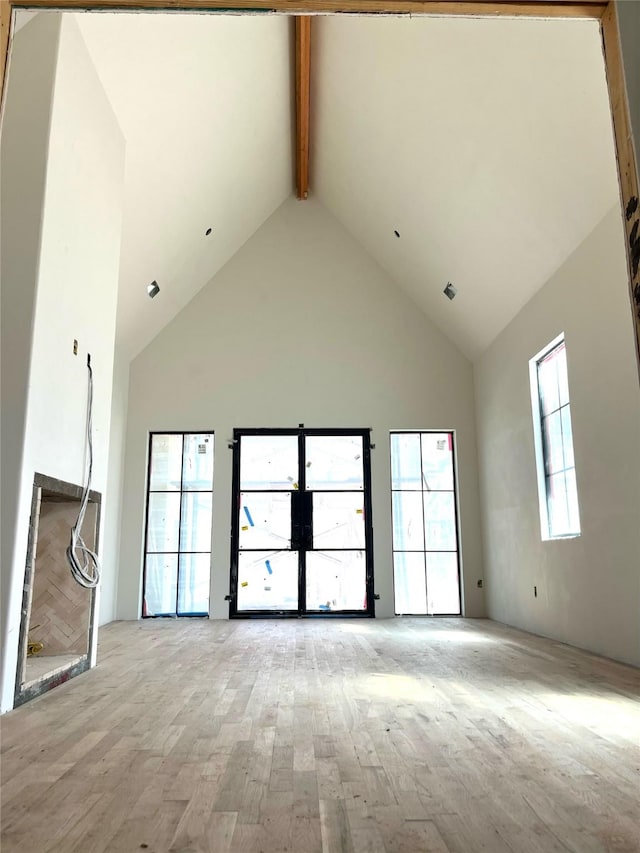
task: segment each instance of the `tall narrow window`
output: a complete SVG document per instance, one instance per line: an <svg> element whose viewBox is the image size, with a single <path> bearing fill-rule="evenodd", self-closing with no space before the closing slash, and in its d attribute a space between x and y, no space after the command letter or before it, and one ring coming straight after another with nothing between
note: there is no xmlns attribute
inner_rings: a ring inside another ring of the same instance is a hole
<svg viewBox="0 0 640 853"><path fill-rule="evenodd" d="M402 614L457 615L461 613L457 521L454 464L453 432L392 432L391 437L392 502L395 613Z"/></svg>
<svg viewBox="0 0 640 853"><path fill-rule="evenodd" d="M532 404L542 538L546 539L579 536L580 526L569 397L566 352L564 335L560 335L530 361L530 373Z"/></svg>
<svg viewBox="0 0 640 853"><path fill-rule="evenodd" d="M143 616L203 616L209 613L214 437L212 433L152 433L150 439L144 580Z"/></svg>

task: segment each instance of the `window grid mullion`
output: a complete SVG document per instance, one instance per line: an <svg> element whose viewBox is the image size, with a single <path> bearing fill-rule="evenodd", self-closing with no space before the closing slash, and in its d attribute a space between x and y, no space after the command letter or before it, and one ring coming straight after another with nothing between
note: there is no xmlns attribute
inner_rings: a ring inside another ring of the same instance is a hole
<svg viewBox="0 0 640 853"><path fill-rule="evenodd" d="M177 615L179 612L179 600L181 556L182 552L182 522L183 500L184 464L184 457L185 435L186 434L182 434L181 453L180 488L180 502L178 528L178 552L176 574L176 591L175 598L176 602L175 609Z"/></svg>
<svg viewBox="0 0 640 853"><path fill-rule="evenodd" d="M425 585L425 592L427 615L429 611L428 584L426 558L426 520L425 509L424 488L425 482L423 462L423 451L422 432L419 436L420 456L420 475L421 497L422 514L423 546L423 558Z"/></svg>
<svg viewBox="0 0 640 853"><path fill-rule="evenodd" d="M569 528L569 508L567 490L567 483L565 471L565 460L563 434L562 417L561 411L563 407L561 403L559 373L562 365L556 362L556 382L558 398L558 407L557 411L559 416L560 426L560 451L562 455L562 471L558 472L558 476L562 475L562 479L564 488L563 495L563 501L565 506L566 518L566 527Z"/></svg>

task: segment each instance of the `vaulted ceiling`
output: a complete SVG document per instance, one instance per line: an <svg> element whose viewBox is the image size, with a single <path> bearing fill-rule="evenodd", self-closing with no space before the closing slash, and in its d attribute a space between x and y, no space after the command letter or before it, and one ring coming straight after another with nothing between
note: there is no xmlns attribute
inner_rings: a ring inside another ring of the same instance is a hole
<svg viewBox="0 0 640 853"><path fill-rule="evenodd" d="M476 358L596 225L617 200L617 177L598 23L584 20L482 19L336 16L314 18L312 29L310 194L314 194L469 358ZM119 338L131 356L142 349L294 191L293 29L291 19L276 15L77 14L77 20L126 140L125 200L118 321ZM162 299L148 300L145 286L156 278L162 287ZM459 293L451 303L441 292L449 280Z"/></svg>
<svg viewBox="0 0 640 853"><path fill-rule="evenodd" d="M291 68L291 21L283 17L87 13L75 15L126 140L124 212L117 325L120 342L131 355L138 353L217 272L293 191L293 144ZM156 279L161 287L161 295L150 303L145 286Z"/></svg>
<svg viewBox="0 0 640 853"><path fill-rule="evenodd" d="M326 18L315 34L313 109L312 187L330 210L470 359L477 357L608 212L617 199L617 174L600 35L595 21L444 18ZM448 280L459 290L453 303L442 294Z"/></svg>

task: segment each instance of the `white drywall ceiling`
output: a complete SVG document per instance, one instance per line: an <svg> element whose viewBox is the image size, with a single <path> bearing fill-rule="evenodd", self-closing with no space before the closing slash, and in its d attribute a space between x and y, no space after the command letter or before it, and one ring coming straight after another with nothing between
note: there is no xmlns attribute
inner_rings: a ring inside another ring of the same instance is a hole
<svg viewBox="0 0 640 853"><path fill-rule="evenodd" d="M80 13L75 15L126 140L126 176L118 309L118 339L131 357L141 350L210 279L293 190L292 88L291 83L291 19L267 15L244 16L116 13ZM162 291L153 301L147 297L146 285L156 279Z"/></svg>
<svg viewBox="0 0 640 853"><path fill-rule="evenodd" d="M599 26L596 21L503 19L358 17L341 16L313 20L311 190L471 359L477 357L616 203L618 187ZM449 279L459 289L453 303L442 292Z"/></svg>
<svg viewBox="0 0 640 853"><path fill-rule="evenodd" d="M327 16L314 18L312 31L311 190L468 357L475 359L584 239L617 200L617 176L598 22L559 20ZM213 276L293 190L292 20L281 15L75 14L127 143L127 151L117 338L131 357L140 351ZM149 301L145 286L155 279L161 286L160 296ZM459 290L453 303L441 293L448 280Z"/></svg>

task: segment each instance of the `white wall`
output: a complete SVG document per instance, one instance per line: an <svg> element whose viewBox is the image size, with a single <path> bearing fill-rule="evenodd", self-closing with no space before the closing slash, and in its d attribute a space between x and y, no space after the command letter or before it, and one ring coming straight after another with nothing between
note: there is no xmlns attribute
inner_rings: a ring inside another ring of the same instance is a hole
<svg viewBox="0 0 640 853"><path fill-rule="evenodd" d="M68 16L62 18L51 118L33 326L16 531L12 557L7 618L3 626L6 669L4 673L2 708L11 707L20 621L20 611L33 478L35 472L80 484L84 475L87 382L86 353L91 353L95 384L94 403L94 488L104 494L106 489L122 203L124 140L74 19ZM37 15L17 36L27 33L40 20ZM10 275L3 283L10 291L18 284ZM19 92L23 110L34 106ZM80 342L78 356L72 355L74 337ZM29 62L37 61L37 55L30 53ZM11 208L2 214L12 217Z"/></svg>
<svg viewBox="0 0 640 853"><path fill-rule="evenodd" d="M623 229L619 209L612 211L502 333L475 366L476 397L488 615L492 618L624 661L640 664L640 399L626 275ZM566 337L570 397L582 535L574 539L541 542L528 368L528 361L563 330Z"/></svg>
<svg viewBox="0 0 640 853"><path fill-rule="evenodd" d="M45 180L46 175L52 98L58 50L60 15L40 15L14 35L3 116L0 150L0 202L1 360L1 507L1 622L4 628L8 625L10 604L15 602L22 577L13 578L13 559L18 518L21 470L23 451L34 310L37 281ZM3 633L1 662L2 684L15 672L15 649L11 655Z"/></svg>
<svg viewBox="0 0 640 853"><path fill-rule="evenodd" d="M112 395L110 423L109 460L106 495L103 506L104 520L103 536L100 551L102 570L100 589L100 604L98 618L100 626L115 619L116 611L121 513L127 413L129 372L129 361L117 344L114 357Z"/></svg>
<svg viewBox="0 0 640 853"><path fill-rule="evenodd" d="M475 585L482 576L474 424L472 366L317 201L297 202L292 199L284 203L209 284L131 364L118 600L118 617L132 619L140 614L146 463L149 430L216 430L211 614L215 618L226 618L229 575L232 452L226 448L234 427L295 427L300 423L317 427L372 427L372 462L375 586L382 599L376 604L379 617L393 615L391 548L389 430L396 428L456 428L457 434L466 614L483 615L482 591Z"/></svg>

